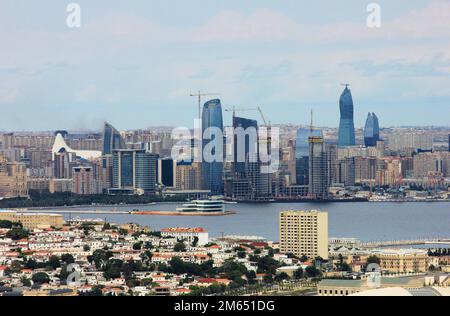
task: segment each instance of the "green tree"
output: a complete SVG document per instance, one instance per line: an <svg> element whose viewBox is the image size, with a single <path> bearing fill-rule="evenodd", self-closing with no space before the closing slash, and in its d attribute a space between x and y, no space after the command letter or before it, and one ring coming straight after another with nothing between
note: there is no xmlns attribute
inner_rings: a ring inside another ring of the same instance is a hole
<svg viewBox="0 0 450 316"><path fill-rule="evenodd" d="M309 260L307 256L306 255L302 255L300 258L300 261L303 263L308 261Z"/></svg>
<svg viewBox="0 0 450 316"><path fill-rule="evenodd" d="M14 227L6 233L6 237L9 238L11 238L13 240L17 240L24 239L28 238L29 234L29 231L25 229L17 227Z"/></svg>
<svg viewBox="0 0 450 316"><path fill-rule="evenodd" d="M68 254L64 254L62 255L61 256L61 261L65 263L66 264L70 264L75 262L75 260L73 256L74 255Z"/></svg>
<svg viewBox="0 0 450 316"><path fill-rule="evenodd" d="M278 273L275 277L275 280L276 282L280 282L286 280L290 279L289 278L288 274L284 272L283 272L279 274Z"/></svg>
<svg viewBox="0 0 450 316"><path fill-rule="evenodd" d="M243 259L246 258L246 252L242 251L241 251L237 252L238 259L239 258Z"/></svg>
<svg viewBox="0 0 450 316"><path fill-rule="evenodd" d="M32 285L30 280L26 277L25 276L21 278L21 282L23 285L23 286L27 287L31 287L31 285Z"/></svg>
<svg viewBox="0 0 450 316"><path fill-rule="evenodd" d="M279 262L275 260L270 256L264 256L259 259L257 263L258 271L262 273L276 274L276 269L277 269L279 265Z"/></svg>
<svg viewBox="0 0 450 316"><path fill-rule="evenodd" d="M61 265L60 258L58 256L54 255L52 255L48 260L46 263L46 266L49 267L54 270L57 268L59 268Z"/></svg>
<svg viewBox="0 0 450 316"><path fill-rule="evenodd" d="M311 278L315 278L320 276L321 275L321 271L319 270L314 266L308 266L305 270L306 277Z"/></svg>
<svg viewBox="0 0 450 316"><path fill-rule="evenodd" d="M22 268L23 267L21 262L17 260L16 260L11 263L10 269L12 273L17 273L21 272Z"/></svg>
<svg viewBox="0 0 450 316"><path fill-rule="evenodd" d="M0 220L0 228L5 229L11 229L13 225L14 224L10 221L6 220Z"/></svg>
<svg viewBox="0 0 450 316"><path fill-rule="evenodd" d="M42 284L49 283L50 281L50 279L48 275L44 272L39 272L32 275L32 281L36 284L40 285Z"/></svg>
<svg viewBox="0 0 450 316"><path fill-rule="evenodd" d="M175 252L184 252L186 251L186 247L184 243L183 242L179 242L175 244L174 249Z"/></svg>
<svg viewBox="0 0 450 316"><path fill-rule="evenodd" d="M297 269L294 273L294 279L299 280L303 278L303 270L301 267Z"/></svg>
<svg viewBox="0 0 450 316"><path fill-rule="evenodd" d="M98 249L94 251L93 254L88 256L87 258L89 262L94 262L98 270L107 260L109 260L113 255L111 251L109 251L101 249Z"/></svg>

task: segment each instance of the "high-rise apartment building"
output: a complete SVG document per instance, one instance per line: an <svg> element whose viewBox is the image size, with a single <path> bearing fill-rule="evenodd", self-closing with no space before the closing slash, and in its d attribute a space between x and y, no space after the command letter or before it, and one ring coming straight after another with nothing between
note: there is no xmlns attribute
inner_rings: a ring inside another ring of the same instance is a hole
<svg viewBox="0 0 450 316"><path fill-rule="evenodd" d="M176 167L176 174L175 185L176 189L181 191L198 190L202 188L202 183L201 163L195 163L179 162Z"/></svg>
<svg viewBox="0 0 450 316"><path fill-rule="evenodd" d="M166 187L170 188L175 187L176 177L176 172L177 162L170 158L161 158L159 159L158 160L158 166L157 173L158 183L165 186Z"/></svg>
<svg viewBox="0 0 450 316"><path fill-rule="evenodd" d="M328 259L328 213L321 211L296 211L291 210L281 212L279 216L279 231L280 251L283 253L292 253L297 256L302 256L304 255L313 260L318 257L325 259Z"/></svg>
<svg viewBox="0 0 450 316"><path fill-rule="evenodd" d="M444 177L448 177L450 174L450 154L447 152L440 152L430 153L419 153L413 157L413 174L414 178L421 178L437 176Z"/></svg>
<svg viewBox="0 0 450 316"><path fill-rule="evenodd" d="M297 130L295 151L296 167L296 184L309 186L309 157L310 153L309 138L312 137L323 137L322 130L317 129L305 128L301 128Z"/></svg>
<svg viewBox="0 0 450 316"><path fill-rule="evenodd" d="M341 184L346 187L355 185L355 159L357 158L344 158L346 159L338 160L335 167L336 171L336 180L335 178L336 183Z"/></svg>
<svg viewBox="0 0 450 316"><path fill-rule="evenodd" d="M72 167L74 166L75 154L67 151L63 148L61 148L58 152L54 154L53 165L53 177L59 179L70 179L71 177Z"/></svg>
<svg viewBox="0 0 450 316"><path fill-rule="evenodd" d="M329 197L329 189L331 184L330 161L330 156L327 152L326 147L324 141L322 137L310 137L309 140L310 147L309 162L309 191L308 193L310 197L318 199L323 199Z"/></svg>
<svg viewBox="0 0 450 316"><path fill-rule="evenodd" d="M97 194L101 193L101 187L99 186L99 182L95 179L94 175L94 171L92 167L81 166L73 167L72 174L72 193L80 195L90 195Z"/></svg>
<svg viewBox="0 0 450 316"><path fill-rule="evenodd" d="M27 181L26 166L24 163L14 162L9 162L4 158L0 157L0 198L28 197L28 190Z"/></svg>
<svg viewBox="0 0 450 316"><path fill-rule="evenodd" d="M411 150L416 151L420 150L424 151L426 150L431 151L433 148L433 134L426 132L414 132L403 131L399 132L392 133L388 138L389 142L388 146L390 150L394 151Z"/></svg>
<svg viewBox="0 0 450 316"><path fill-rule="evenodd" d="M354 116L354 106L351 92L347 84L340 98L340 117L338 145L339 147L354 146L356 143L355 137Z"/></svg>

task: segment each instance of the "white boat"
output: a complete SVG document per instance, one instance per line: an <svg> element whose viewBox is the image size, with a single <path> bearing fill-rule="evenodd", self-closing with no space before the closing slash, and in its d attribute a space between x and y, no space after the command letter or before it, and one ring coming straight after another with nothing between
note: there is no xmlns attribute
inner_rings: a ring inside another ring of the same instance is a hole
<svg viewBox="0 0 450 316"><path fill-rule="evenodd" d="M189 203L185 204L181 207L176 208L176 211L180 212L184 212L188 213L193 212L216 213L219 213L224 212L224 204L223 200L194 200Z"/></svg>

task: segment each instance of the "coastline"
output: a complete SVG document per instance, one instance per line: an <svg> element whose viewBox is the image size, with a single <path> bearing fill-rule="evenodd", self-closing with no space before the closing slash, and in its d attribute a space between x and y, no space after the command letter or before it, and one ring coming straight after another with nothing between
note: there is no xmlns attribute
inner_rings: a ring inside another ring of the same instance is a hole
<svg viewBox="0 0 450 316"><path fill-rule="evenodd" d="M346 203L449 203L450 199L431 199L427 200L407 199L376 200L371 200L363 198L357 199L326 199L322 200L308 199L295 199L289 200L283 199L267 201L227 201L239 204L259 205L264 204L268 205L272 204L305 203L311 204ZM184 202L154 202L150 203L130 204L94 204L55 206L51 206L12 208L1 208L7 210L24 211L55 210L60 209L64 210L84 208L90 208L97 207L104 208L137 207L135 208L161 205L178 205Z"/></svg>

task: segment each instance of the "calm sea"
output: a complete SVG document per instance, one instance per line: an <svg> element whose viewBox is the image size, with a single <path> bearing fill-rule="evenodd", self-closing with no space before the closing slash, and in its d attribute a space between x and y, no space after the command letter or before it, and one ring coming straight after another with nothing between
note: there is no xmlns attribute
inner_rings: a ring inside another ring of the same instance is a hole
<svg viewBox="0 0 450 316"><path fill-rule="evenodd" d="M296 210L307 210L316 209L328 211L329 215L329 237L355 237L365 241L393 240L438 237L450 237L450 203L442 202L420 203L329 203L319 204L315 203L265 204L227 204L226 209L237 211L236 215L217 217L187 217L165 216L143 216L122 214L102 215L80 215L73 213L72 217L77 216L84 218L102 218L115 223L136 223L149 226L156 230L166 227L205 227L213 237L223 234L255 235L278 241L278 216L280 211L289 209ZM94 207L94 209L99 210L130 211L134 209L145 210L174 211L178 204L158 204L149 206ZM87 210L86 206L78 209ZM70 216L65 214L66 219Z"/></svg>

